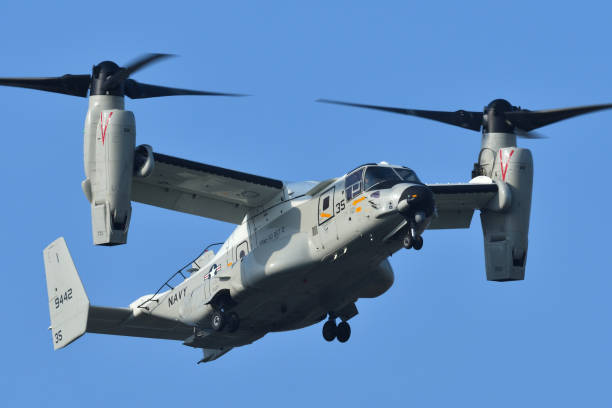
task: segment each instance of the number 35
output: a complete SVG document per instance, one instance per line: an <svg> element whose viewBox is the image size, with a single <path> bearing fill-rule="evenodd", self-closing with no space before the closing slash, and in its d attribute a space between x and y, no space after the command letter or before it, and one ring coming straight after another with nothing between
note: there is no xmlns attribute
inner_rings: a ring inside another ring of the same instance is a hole
<svg viewBox="0 0 612 408"><path fill-rule="evenodd" d="M341 200L340 202L336 203L336 213L338 213L343 210L345 209L345 200Z"/></svg>

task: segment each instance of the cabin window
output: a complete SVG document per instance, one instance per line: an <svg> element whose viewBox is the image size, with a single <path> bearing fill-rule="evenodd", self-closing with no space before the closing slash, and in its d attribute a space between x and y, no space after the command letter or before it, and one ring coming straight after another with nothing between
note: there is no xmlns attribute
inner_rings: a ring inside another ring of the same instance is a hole
<svg viewBox="0 0 612 408"><path fill-rule="evenodd" d="M329 208L330 198L329 196L328 196L324 198L323 203L322 210L327 210Z"/></svg>
<svg viewBox="0 0 612 408"><path fill-rule="evenodd" d="M319 203L318 207L319 219L318 225L321 225L328 221L334 217L334 212L333 208L334 206L333 202L334 198L335 186L322 193L319 197Z"/></svg>
<svg viewBox="0 0 612 408"><path fill-rule="evenodd" d="M242 261L242 260L248 253L248 244L246 240L236 247L236 257L237 261Z"/></svg>
<svg viewBox="0 0 612 408"><path fill-rule="evenodd" d="M345 182L345 192L346 200L348 201L357 196L361 193L362 189L362 178L363 168L362 168L355 171L346 177Z"/></svg>

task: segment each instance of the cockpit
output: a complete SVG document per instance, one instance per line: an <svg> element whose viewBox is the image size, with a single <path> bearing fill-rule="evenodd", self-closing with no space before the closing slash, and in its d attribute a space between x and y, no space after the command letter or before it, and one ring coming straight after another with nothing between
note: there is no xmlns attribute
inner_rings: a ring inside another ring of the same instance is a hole
<svg viewBox="0 0 612 408"><path fill-rule="evenodd" d="M369 164L361 166L348 174L345 180L345 191L346 199L349 200L358 195L363 191L369 191L389 188L399 183L411 183L422 184L413 170L405 167L398 167L385 165L381 164Z"/></svg>

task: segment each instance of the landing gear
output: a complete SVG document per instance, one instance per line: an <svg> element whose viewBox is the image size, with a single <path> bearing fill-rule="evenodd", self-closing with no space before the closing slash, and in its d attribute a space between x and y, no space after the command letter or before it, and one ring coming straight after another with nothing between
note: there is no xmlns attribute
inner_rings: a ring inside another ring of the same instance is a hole
<svg viewBox="0 0 612 408"><path fill-rule="evenodd" d="M227 314L222 311L218 310L214 310L210 317L210 323L213 330L219 332L223 330L227 325L228 332L233 333L239 328L240 322L239 316L234 312Z"/></svg>
<svg viewBox="0 0 612 408"><path fill-rule="evenodd" d="M220 311L216 310L211 314L210 321L212 329L218 332L222 330L224 328L226 321L224 314Z"/></svg>
<svg viewBox="0 0 612 408"><path fill-rule="evenodd" d="M335 339L344 344L350 337L351 332L350 325L345 321L343 321L337 325L336 324L335 318L330 318L323 326L322 333L325 340L329 342L333 341Z"/></svg>
<svg viewBox="0 0 612 408"><path fill-rule="evenodd" d="M422 236L416 236L413 240L413 241L412 245L415 250L420 250L423 246L423 240Z"/></svg>
<svg viewBox="0 0 612 408"><path fill-rule="evenodd" d="M402 243L405 249L409 249L413 247L412 239L410 235L408 235L404 237Z"/></svg>
<svg viewBox="0 0 612 408"><path fill-rule="evenodd" d="M337 327L334 319L330 319L324 324L322 332L324 339L329 342L333 341L336 337Z"/></svg>
<svg viewBox="0 0 612 408"><path fill-rule="evenodd" d="M347 342L350 337L351 333L350 325L347 322L343 321L337 326L336 335L339 342L343 343Z"/></svg>
<svg viewBox="0 0 612 408"><path fill-rule="evenodd" d="M414 228L411 228L409 233L404 237L402 243L405 249L413 248L416 250L420 250L423 246L423 238L417 232Z"/></svg>
<svg viewBox="0 0 612 408"><path fill-rule="evenodd" d="M229 314L228 319L228 332L231 333L235 332L239 327L240 323L240 320L238 314L234 312L233 312Z"/></svg>

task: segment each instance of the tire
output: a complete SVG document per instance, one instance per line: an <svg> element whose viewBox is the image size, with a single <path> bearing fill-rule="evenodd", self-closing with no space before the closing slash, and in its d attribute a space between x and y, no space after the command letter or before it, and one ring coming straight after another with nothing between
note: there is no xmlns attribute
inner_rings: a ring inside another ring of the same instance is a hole
<svg viewBox="0 0 612 408"><path fill-rule="evenodd" d="M405 249L409 249L413 246L413 242L412 238L408 235L407 236L403 238L402 243Z"/></svg>
<svg viewBox="0 0 612 408"><path fill-rule="evenodd" d="M238 330L238 329L240 325L240 320L238 314L234 312L233 312L231 313L230 313L227 320L228 320L227 324L229 333L233 333Z"/></svg>
<svg viewBox="0 0 612 408"><path fill-rule="evenodd" d="M337 338L339 342L344 343L348 341L350 337L351 333L350 325L346 322L341 322L337 327Z"/></svg>
<svg viewBox="0 0 612 408"><path fill-rule="evenodd" d="M211 315L210 319L210 323L213 330L218 332L222 330L225 325L226 320L224 314L219 311L215 310Z"/></svg>
<svg viewBox="0 0 612 408"><path fill-rule="evenodd" d="M325 340L329 342L333 341L336 337L337 328L334 320L329 320L324 324L323 328L322 333Z"/></svg>
<svg viewBox="0 0 612 408"><path fill-rule="evenodd" d="M420 250L423 246L423 238L420 236L418 236L414 239L413 244L413 248L416 250Z"/></svg>

